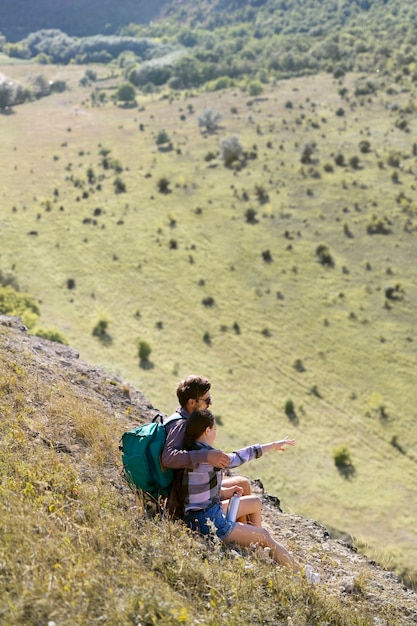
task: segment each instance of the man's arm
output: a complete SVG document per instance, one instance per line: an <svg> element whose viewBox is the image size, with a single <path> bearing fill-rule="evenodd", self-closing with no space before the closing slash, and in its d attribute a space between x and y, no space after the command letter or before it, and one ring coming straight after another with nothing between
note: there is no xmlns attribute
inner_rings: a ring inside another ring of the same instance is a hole
<svg viewBox="0 0 417 626"><path fill-rule="evenodd" d="M167 434L166 440L162 454L161 459L163 466L173 469L194 469L201 463L207 463L220 468L224 468L228 466L230 462L230 457L219 450L198 450L188 451L183 448L183 440L186 423L186 419L179 419L166 426Z"/></svg>

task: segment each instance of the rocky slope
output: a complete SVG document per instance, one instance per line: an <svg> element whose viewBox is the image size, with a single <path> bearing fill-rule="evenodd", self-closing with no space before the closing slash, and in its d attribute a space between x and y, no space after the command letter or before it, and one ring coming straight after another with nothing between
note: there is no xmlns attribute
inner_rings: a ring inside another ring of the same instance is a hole
<svg viewBox="0 0 417 626"><path fill-rule="evenodd" d="M381 614L392 614L400 624L417 624L417 594L403 585L393 573L385 570L356 551L354 547L340 540L332 538L326 528L315 521L281 511L279 507L279 499L264 492L261 481L255 481L253 487L263 500L265 525L288 546L300 561L308 561L321 574L321 583L336 600L342 604L348 598L356 597L360 605L366 604L375 616L375 624L388 624L385 618L379 618ZM128 427L142 421L148 421L158 412L142 393L121 380L111 376L101 369L82 361L75 349L29 335L19 319L0 315L0 355L11 355L19 365L52 387L56 383L72 386L77 396L96 403L114 416L115 426L114 433L117 438ZM76 455L77 451L67 433L63 433L59 440L43 439L39 433L31 432L32 437L41 437L46 445L54 447L58 450ZM108 482L122 490L126 488L119 467L108 468Z"/></svg>

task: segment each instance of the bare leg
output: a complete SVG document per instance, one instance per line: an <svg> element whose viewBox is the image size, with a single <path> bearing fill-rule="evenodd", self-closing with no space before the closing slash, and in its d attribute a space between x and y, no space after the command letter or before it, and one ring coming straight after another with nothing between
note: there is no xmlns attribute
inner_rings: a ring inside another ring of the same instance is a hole
<svg viewBox="0 0 417 626"><path fill-rule="evenodd" d="M270 556L279 564L292 567L295 571L299 571L301 567L284 547L274 539L266 529L253 526L246 524L237 523L235 527L226 540L246 547L253 544L257 544L264 548L267 547L270 549Z"/></svg>
<svg viewBox="0 0 417 626"><path fill-rule="evenodd" d="M243 487L243 495L250 495L252 492L250 482L248 478L241 476L231 476L229 477L223 477L222 486L227 487L231 487L237 485Z"/></svg>
<svg viewBox="0 0 417 626"><path fill-rule="evenodd" d="M260 527L262 526L261 511L261 502L258 496L252 495L242 496L240 500L238 512L237 521L244 523L248 523L255 526ZM221 502L223 512L226 513L229 500L225 500ZM247 521L242 522L242 519Z"/></svg>
<svg viewBox="0 0 417 626"><path fill-rule="evenodd" d="M250 482L248 478L241 476L232 476L230 477L223 478L222 483L222 487L228 487L239 486L243 488L243 496L249 496L252 492ZM239 507L238 517L237 519L239 522L246 523L250 521L252 523L256 523L252 519L248 519L245 514L241 513L241 508Z"/></svg>

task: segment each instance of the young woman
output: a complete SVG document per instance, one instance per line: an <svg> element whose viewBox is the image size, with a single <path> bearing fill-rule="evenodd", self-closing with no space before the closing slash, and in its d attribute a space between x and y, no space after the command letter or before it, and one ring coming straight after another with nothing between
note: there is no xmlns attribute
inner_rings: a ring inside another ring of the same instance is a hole
<svg viewBox="0 0 417 626"><path fill-rule="evenodd" d="M302 568L285 548L272 537L268 531L261 527L260 500L254 496L242 498L238 515L248 515L252 525L229 521L225 515L229 498L236 492L241 495L239 487L222 488L222 471L207 463L202 463L195 469L185 469L182 475L182 496L184 504L184 520L189 527L205 535L215 532L222 541L235 543L244 546L256 544L269 549L270 555L277 563L291 567L299 572ZM187 420L184 437L184 447L189 450L211 449L216 437L216 424L213 414L207 409L198 409L193 411ZM284 451L286 445L294 445L295 441L286 437L282 440L265 444L256 444L231 453L229 468L237 467L274 449ZM319 578L308 565L305 572L308 579L313 582L317 582ZM258 500L258 504L253 503L254 497Z"/></svg>

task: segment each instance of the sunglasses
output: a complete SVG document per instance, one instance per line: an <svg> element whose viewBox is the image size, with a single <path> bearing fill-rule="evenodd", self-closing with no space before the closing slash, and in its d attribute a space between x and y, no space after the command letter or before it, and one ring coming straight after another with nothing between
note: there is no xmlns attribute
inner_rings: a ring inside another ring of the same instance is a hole
<svg viewBox="0 0 417 626"><path fill-rule="evenodd" d="M211 405L212 403L212 399L210 396L207 398L201 398L201 397L197 399L197 403L199 401L201 401L205 402L207 407Z"/></svg>

